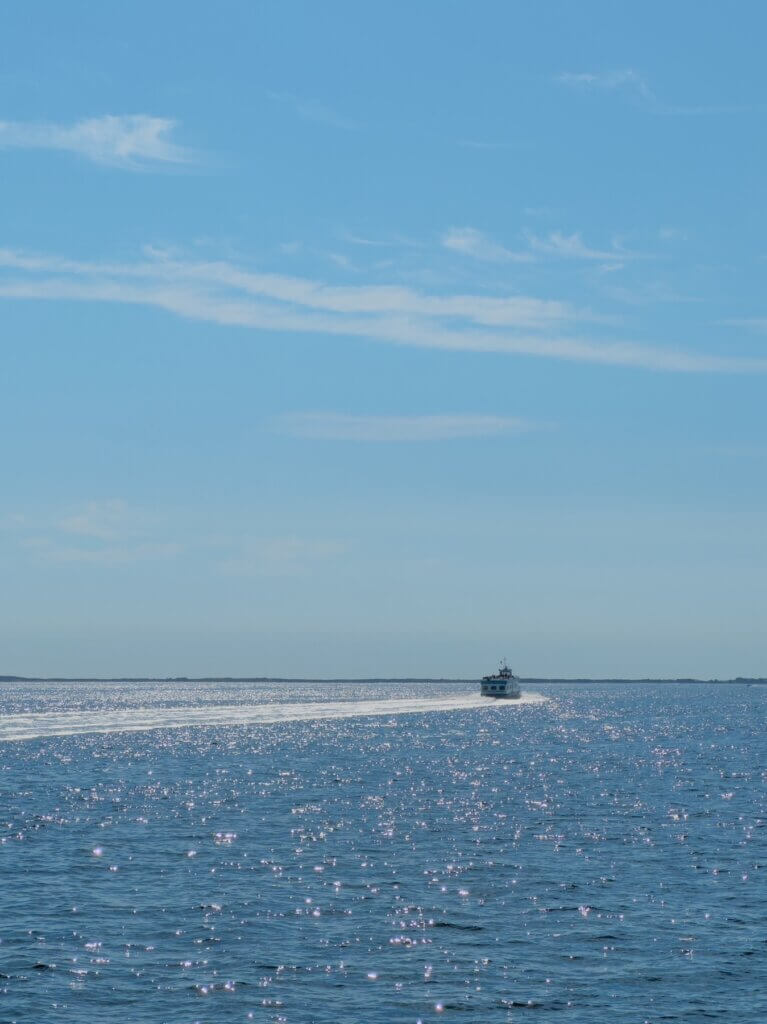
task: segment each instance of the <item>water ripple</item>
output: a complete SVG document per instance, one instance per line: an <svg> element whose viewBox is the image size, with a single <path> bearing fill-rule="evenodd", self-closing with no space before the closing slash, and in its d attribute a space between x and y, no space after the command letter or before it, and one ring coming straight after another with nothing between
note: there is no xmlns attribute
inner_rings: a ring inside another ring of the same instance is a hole
<svg viewBox="0 0 767 1024"><path fill-rule="evenodd" d="M447 1019L576 1023L715 1020L751 1024L767 1019L767 973L763 922L767 911L764 693L753 688L610 686L542 688L549 701L487 705L467 687L405 685L234 688L229 684L174 702L158 688L120 686L111 706L108 690L90 693L86 684L50 690L16 687L0 705L6 739L0 773L0 995L3 1022L178 1024L261 1021L277 1024L427 1022Z"/></svg>

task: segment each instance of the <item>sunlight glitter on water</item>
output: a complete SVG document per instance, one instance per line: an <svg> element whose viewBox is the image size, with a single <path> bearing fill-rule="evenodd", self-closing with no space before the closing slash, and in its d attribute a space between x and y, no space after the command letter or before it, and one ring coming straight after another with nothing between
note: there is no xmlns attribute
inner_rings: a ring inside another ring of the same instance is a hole
<svg viewBox="0 0 767 1024"><path fill-rule="evenodd" d="M0 1017L11 1024L180 1024L260 1021L264 1024L434 1024L438 1020L572 1024L723 1020L731 1024L760 1024L767 1019L767 963L762 955L767 894L764 878L765 693L731 688L634 686L544 687L552 699L528 705L479 703L467 686L314 684L245 692L215 703L213 688L191 694L186 709L146 698L147 688L122 686L117 707L108 708L110 693L58 689L0 695L5 718L37 714L53 691L57 715L191 714L188 728L45 736L4 745L0 762L0 872L10 883L0 887ZM277 716L242 728L201 718L216 706L239 721L257 698ZM313 707L324 692L328 712L341 703L346 714L317 718ZM391 714L393 705L427 702L430 711ZM381 714L357 714L360 703L387 705Z"/></svg>

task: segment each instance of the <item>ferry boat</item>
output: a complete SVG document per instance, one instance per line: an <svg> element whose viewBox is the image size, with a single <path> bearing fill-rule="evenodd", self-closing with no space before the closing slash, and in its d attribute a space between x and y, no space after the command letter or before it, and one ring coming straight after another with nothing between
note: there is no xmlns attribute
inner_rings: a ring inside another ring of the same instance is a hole
<svg viewBox="0 0 767 1024"><path fill-rule="evenodd" d="M495 698L518 699L521 695L518 681L504 659L501 663L496 674L483 676L481 682L481 695Z"/></svg>

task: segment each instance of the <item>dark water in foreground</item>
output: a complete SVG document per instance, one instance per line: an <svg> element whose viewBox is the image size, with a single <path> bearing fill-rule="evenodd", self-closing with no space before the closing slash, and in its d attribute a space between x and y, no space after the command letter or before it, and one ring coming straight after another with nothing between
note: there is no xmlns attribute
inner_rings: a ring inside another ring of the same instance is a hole
<svg viewBox="0 0 767 1024"><path fill-rule="evenodd" d="M53 1022L206 1022L521 1022L762 1022L767 1020L767 738L767 687L598 685L541 687L549 702L479 706L466 686L318 684L288 687L209 685L172 693L165 685L13 684L0 702L0 844L0 1021L30 1024ZM253 705L246 725L233 725L240 705Z"/></svg>

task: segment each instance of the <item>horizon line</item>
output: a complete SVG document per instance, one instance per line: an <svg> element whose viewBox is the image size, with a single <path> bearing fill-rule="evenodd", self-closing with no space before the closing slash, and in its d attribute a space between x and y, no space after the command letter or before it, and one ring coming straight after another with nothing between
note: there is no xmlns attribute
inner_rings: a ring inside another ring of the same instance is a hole
<svg viewBox="0 0 767 1024"><path fill-rule="evenodd" d="M0 684L7 682L68 682L77 683L154 682L185 682L190 683L213 682L290 683L348 683L412 682L425 683L459 683L478 682L480 677L410 677L406 676L392 677L334 677L218 676L193 677L181 676L148 676L98 677L62 676L30 677L14 675L0 675ZM722 679L718 678L676 677L519 677L520 682L538 684L597 683L662 683L666 684L693 683L708 684L767 683L767 677L739 676Z"/></svg>

